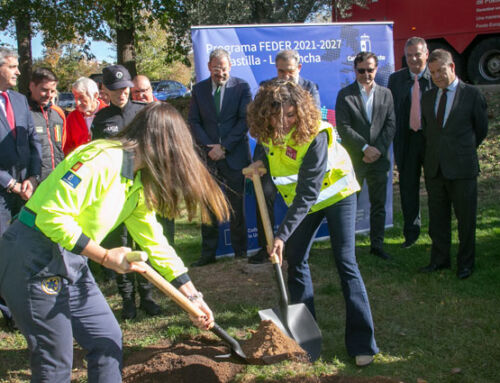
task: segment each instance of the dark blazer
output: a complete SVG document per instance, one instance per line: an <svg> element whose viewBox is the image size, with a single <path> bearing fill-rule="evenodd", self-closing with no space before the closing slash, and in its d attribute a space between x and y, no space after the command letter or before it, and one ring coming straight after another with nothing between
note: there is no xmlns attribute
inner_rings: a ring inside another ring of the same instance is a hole
<svg viewBox="0 0 500 383"><path fill-rule="evenodd" d="M422 112L422 126L426 144L424 160L424 168L425 176L432 178L438 174L438 169L441 169L442 175L448 179L463 179L476 177L479 172L479 163L477 153L477 148L486 136L488 128L487 105L484 97L478 89L474 87L459 81L451 109L445 124L442 128L437 124L435 112L435 105L438 89L437 87L423 94L421 102Z"/></svg>
<svg viewBox="0 0 500 383"><path fill-rule="evenodd" d="M309 92L312 96L318 108L321 109L321 105L320 96L318 88L318 85L312 81L311 81L299 76L298 85L299 85L305 90Z"/></svg>
<svg viewBox="0 0 500 383"><path fill-rule="evenodd" d="M411 91L414 81L411 76L408 68L403 68L391 74L389 78L388 87L391 91L393 96L396 120L396 131L394 139L394 157L399 171L402 171L404 167L405 155L408 151L409 138L410 129L409 125L411 102ZM429 70L427 67L419 80L420 89L422 94L426 91L434 87Z"/></svg>
<svg viewBox="0 0 500 383"><path fill-rule="evenodd" d="M13 137L11 130L4 113L0 111L0 190L4 191L13 177L18 181L22 181L31 176L41 176L41 145L36 133L31 113L29 109L27 100L25 96L15 91L8 91L15 118L16 130L16 138Z"/></svg>
<svg viewBox="0 0 500 383"><path fill-rule="evenodd" d="M389 149L395 133L395 118L392 94L387 88L377 85L374 90L374 95L372 119L371 123L368 121L359 88L357 81L340 90L338 94L335 107L337 130L342 140L342 144L350 154L355 170L365 166L371 169L381 171L388 171L390 168L390 156ZM361 161L364 155L362 149L365 144L376 147L381 153L380 158L375 162L368 164Z"/></svg>
<svg viewBox="0 0 500 383"><path fill-rule="evenodd" d="M240 78L230 77L226 84L219 116L217 116L212 93L212 82L210 77L198 83L193 88L188 120L193 135L197 144L207 152L211 149L206 146L212 144L221 144L226 150L226 162L233 169L241 169L250 163L250 151L247 133L248 129L246 122L246 108L251 99L250 87L247 82Z"/></svg>

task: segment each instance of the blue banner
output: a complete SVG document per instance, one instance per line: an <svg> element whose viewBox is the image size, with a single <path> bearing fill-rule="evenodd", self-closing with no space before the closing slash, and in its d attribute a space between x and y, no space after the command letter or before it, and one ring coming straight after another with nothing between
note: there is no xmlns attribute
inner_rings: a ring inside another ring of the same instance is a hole
<svg viewBox="0 0 500 383"><path fill-rule="evenodd" d="M378 55L379 63L376 79L377 84L386 86L389 76L394 70L392 23L341 23L337 24L305 24L256 26L252 25L238 26L197 27L191 29L194 55L196 78L200 81L210 76L207 66L210 52L218 47L229 51L231 58L231 75L245 79L250 85L253 96L258 90L259 84L263 81L276 77L275 57L278 52L285 49L294 49L301 55L302 68L299 75L318 84L321 101L323 119L327 120L335 126L335 103L338 91L355 80L353 65L354 56L361 51L371 51ZM255 201L252 195L247 195L246 202L247 221L249 240L249 252L258 248L255 212ZM359 197L356 230L360 232L369 230L369 206L367 190L365 186ZM233 252L230 246L229 225L225 224L220 232L218 255L229 254ZM392 226L392 171L388 181L386 211L386 226ZM275 209L276 227L283 217L287 207L279 197ZM317 234L317 238L329 236L326 225L322 225ZM252 151L256 141L251 140Z"/></svg>

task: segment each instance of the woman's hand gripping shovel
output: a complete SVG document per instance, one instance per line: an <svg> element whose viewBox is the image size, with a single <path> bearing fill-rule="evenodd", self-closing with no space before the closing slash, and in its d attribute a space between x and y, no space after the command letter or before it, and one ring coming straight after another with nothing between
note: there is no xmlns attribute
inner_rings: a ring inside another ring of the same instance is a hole
<svg viewBox="0 0 500 383"><path fill-rule="evenodd" d="M127 261L131 263L134 262L141 262L140 266L144 271L140 273L143 276L159 289L160 291L168 296L185 311L189 314L195 317L199 317L205 314L185 296L159 274L150 266L146 262L148 258L146 253L141 251L133 251L127 254ZM210 330L229 345L232 354L239 358L243 362L247 363L247 358L240 345L235 339L228 334L218 325L215 322L214 325Z"/></svg>
<svg viewBox="0 0 500 383"><path fill-rule="evenodd" d="M294 340L308 353L310 360L314 362L320 356L322 341L322 335L314 318L304 303L288 305L288 298L284 281L280 263L278 256L274 253L271 257L277 283L280 294L279 305L271 309L260 310L259 315L262 320L271 320L284 333ZM273 233L266 205L259 173L256 169L250 168L246 168L242 170L244 175L251 175L254 186L257 201L266 237L268 248L272 248L274 240Z"/></svg>

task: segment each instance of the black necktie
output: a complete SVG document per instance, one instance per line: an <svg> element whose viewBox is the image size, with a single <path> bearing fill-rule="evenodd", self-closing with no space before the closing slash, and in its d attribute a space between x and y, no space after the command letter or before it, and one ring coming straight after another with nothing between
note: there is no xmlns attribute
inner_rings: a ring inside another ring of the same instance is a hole
<svg viewBox="0 0 500 383"><path fill-rule="evenodd" d="M447 94L446 94L448 90L445 87L442 92L438 107L436 119L440 127L443 127L445 112L447 100Z"/></svg>

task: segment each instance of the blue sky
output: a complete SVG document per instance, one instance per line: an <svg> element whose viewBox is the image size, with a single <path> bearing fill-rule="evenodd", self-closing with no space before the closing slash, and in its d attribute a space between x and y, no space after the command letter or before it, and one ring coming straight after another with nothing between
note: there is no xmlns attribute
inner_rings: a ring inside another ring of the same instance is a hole
<svg viewBox="0 0 500 383"><path fill-rule="evenodd" d="M116 52L111 44L103 42L95 41L91 43L91 51L96 57L98 61L116 62ZM42 37L39 33L32 39L32 50L33 58L41 58L43 54ZM0 41L9 45L13 48L17 50L17 44L16 39L10 36L10 34L4 31L0 31Z"/></svg>

